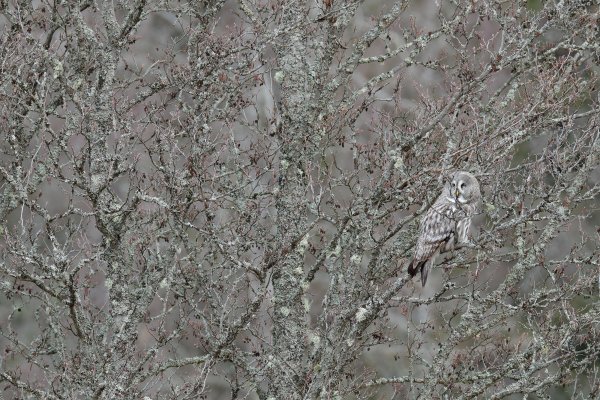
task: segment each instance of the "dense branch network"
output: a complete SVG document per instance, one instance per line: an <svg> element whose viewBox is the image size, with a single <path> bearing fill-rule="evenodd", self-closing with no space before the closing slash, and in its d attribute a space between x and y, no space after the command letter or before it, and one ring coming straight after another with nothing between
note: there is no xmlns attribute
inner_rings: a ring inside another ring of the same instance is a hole
<svg viewBox="0 0 600 400"><path fill-rule="evenodd" d="M129 2L0 2L0 352L0 380L7 397L44 399L351 398L508 398L513 395L598 397L600 385L595 369L600 350L598 316L600 155L598 6L584 1L510 2L475 1L374 3L355 1L298 2L137 0ZM426 290L405 273L417 236L418 223L454 170L471 171L481 183L484 201L473 245L446 254L432 270Z"/></svg>

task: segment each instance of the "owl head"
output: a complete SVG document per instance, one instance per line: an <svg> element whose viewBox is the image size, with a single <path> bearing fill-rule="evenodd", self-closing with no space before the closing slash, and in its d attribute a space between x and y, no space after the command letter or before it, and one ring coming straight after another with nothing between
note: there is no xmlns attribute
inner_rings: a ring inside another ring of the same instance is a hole
<svg viewBox="0 0 600 400"><path fill-rule="evenodd" d="M450 200L455 201L461 204L470 204L477 203L481 198L481 196L479 184L475 176L468 172L462 171L457 171L452 176L446 187L448 196Z"/></svg>

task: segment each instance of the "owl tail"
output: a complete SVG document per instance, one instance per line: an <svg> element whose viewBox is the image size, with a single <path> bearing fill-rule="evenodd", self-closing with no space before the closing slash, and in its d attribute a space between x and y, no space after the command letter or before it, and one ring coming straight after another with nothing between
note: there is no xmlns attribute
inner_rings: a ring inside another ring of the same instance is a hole
<svg viewBox="0 0 600 400"><path fill-rule="evenodd" d="M427 280L429 269L427 265L427 260L423 261L417 261L413 259L409 266L408 267L407 271L410 276L413 277L420 271L421 273L421 278L422 286L424 287Z"/></svg>

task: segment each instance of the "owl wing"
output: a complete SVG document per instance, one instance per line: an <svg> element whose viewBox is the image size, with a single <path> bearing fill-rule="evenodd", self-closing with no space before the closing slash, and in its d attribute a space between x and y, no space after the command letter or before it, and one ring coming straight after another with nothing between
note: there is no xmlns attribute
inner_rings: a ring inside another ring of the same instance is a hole
<svg viewBox="0 0 600 400"><path fill-rule="evenodd" d="M440 245L444 244L453 239L456 226L453 216L455 212L455 208L452 202L438 200L428 211L421 222L420 235L418 240L414 258L419 261L422 261L429 258L433 255Z"/></svg>
<svg viewBox="0 0 600 400"><path fill-rule="evenodd" d="M427 279L428 271L427 262L450 241L454 242L455 223L453 216L456 209L453 203L449 201L441 195L431 208L427 212L421 221L420 228L420 233L415 250L413 258L408 268L408 273L413 277L420 269L422 285L424 286Z"/></svg>

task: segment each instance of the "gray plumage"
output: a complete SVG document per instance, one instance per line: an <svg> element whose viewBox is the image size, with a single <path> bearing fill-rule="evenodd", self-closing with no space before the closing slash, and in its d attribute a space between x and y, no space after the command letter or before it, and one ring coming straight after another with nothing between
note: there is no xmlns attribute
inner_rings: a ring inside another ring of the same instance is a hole
<svg viewBox="0 0 600 400"><path fill-rule="evenodd" d="M459 171L452 176L450 181L446 183L440 195L421 220L420 231L413 257L408 267L408 272L412 278L420 270L422 286L425 286L428 274L437 254L441 252L450 251L464 244L469 243L469 231L471 223L471 217L478 212L481 196L479 184L475 176L467 172Z"/></svg>

